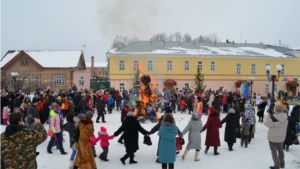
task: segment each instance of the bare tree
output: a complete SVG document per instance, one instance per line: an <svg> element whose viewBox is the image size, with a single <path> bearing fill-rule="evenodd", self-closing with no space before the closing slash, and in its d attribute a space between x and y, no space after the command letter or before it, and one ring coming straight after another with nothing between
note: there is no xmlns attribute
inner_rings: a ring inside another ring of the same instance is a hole
<svg viewBox="0 0 300 169"><path fill-rule="evenodd" d="M135 37L133 37L131 38L127 36L123 37L125 36L121 36L117 35L113 42L112 47L113 48L118 48L123 46L128 45L135 42L140 41Z"/></svg>
<svg viewBox="0 0 300 169"><path fill-rule="evenodd" d="M220 41L220 40L217 34L216 33L212 33L210 34L205 36L201 35L194 39L194 41L199 42L216 42L214 41L218 42Z"/></svg>
<svg viewBox="0 0 300 169"><path fill-rule="evenodd" d="M180 37L181 37L181 33L179 32L173 32L175 33L170 33L167 37L167 41L179 41Z"/></svg>
<svg viewBox="0 0 300 169"><path fill-rule="evenodd" d="M153 36L151 39L153 41L166 41L167 40L167 36L166 33L158 33L154 35Z"/></svg>
<svg viewBox="0 0 300 169"><path fill-rule="evenodd" d="M192 40L192 38L190 34L186 33L183 37L182 41L187 42L191 42Z"/></svg>

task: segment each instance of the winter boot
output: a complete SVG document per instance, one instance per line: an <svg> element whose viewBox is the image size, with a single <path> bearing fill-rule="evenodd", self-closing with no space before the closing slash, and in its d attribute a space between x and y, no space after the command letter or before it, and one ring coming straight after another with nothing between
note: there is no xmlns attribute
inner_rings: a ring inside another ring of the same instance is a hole
<svg viewBox="0 0 300 169"><path fill-rule="evenodd" d="M135 161L134 160L134 155L131 155L130 158L129 164L135 164L139 162Z"/></svg>
<svg viewBox="0 0 300 169"><path fill-rule="evenodd" d="M206 155L209 149L208 145L205 150L205 153Z"/></svg>
<svg viewBox="0 0 300 169"><path fill-rule="evenodd" d="M72 160L70 160L70 164L69 169L73 169L74 167L74 161Z"/></svg>
<svg viewBox="0 0 300 169"><path fill-rule="evenodd" d="M219 153L217 151L218 147L214 147L214 155L219 155Z"/></svg>
<svg viewBox="0 0 300 169"><path fill-rule="evenodd" d="M200 160L198 157L199 155L199 151L195 151L195 159L194 157L195 162L197 161L201 161Z"/></svg>
<svg viewBox="0 0 300 169"><path fill-rule="evenodd" d="M129 156L128 154L125 154L124 157L123 156L120 160L124 166L126 164L125 161Z"/></svg>
<svg viewBox="0 0 300 169"><path fill-rule="evenodd" d="M186 155L187 155L187 154L189 150L190 149L185 149L184 154L182 156L182 160L184 160Z"/></svg>

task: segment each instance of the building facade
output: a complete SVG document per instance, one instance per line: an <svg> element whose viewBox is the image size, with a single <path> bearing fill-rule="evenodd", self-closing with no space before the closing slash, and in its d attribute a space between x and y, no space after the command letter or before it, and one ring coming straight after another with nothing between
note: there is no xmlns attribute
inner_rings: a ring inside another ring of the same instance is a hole
<svg viewBox="0 0 300 169"><path fill-rule="evenodd" d="M221 87L226 87L227 91L235 91L239 86L239 82L248 81L250 77L254 77L253 88L253 92L265 95L271 92L272 83L268 78L265 68L267 64L271 66L270 75L279 75L275 67L279 64L284 68L280 73L281 81L277 81L275 85L275 92L281 90L287 91L287 80L291 80L300 79L300 52L284 47L273 46L261 44L245 44L211 43L175 42L137 42L135 43L118 49L114 49L109 52L110 76L111 86L121 89L127 89L131 88L134 77L134 72L139 68L142 73L149 74L161 90L166 87L169 87L170 82L174 82L170 87L181 89L185 87L193 89L195 75L199 67L205 78L206 89L217 90ZM296 84L295 92L299 90Z"/></svg>
<svg viewBox="0 0 300 169"><path fill-rule="evenodd" d="M72 86L81 80L76 78L84 76L86 67L82 51L28 51L23 50L19 51L9 51L2 57L1 62L1 88L7 87L11 90L15 88L22 87L30 88L31 92L38 88L45 89L48 85L53 89L51 90L65 89ZM17 72L17 76L12 76L12 72ZM88 85L90 84L84 83ZM89 83L89 76L88 81Z"/></svg>

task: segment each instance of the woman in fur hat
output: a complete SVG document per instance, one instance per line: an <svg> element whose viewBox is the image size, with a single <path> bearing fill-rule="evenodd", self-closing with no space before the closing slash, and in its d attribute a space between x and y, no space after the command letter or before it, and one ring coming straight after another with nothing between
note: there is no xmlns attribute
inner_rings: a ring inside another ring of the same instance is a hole
<svg viewBox="0 0 300 169"><path fill-rule="evenodd" d="M93 113L91 112L87 112L85 116L86 117L82 117L78 125L80 133L79 138L77 143L78 147L78 151L75 160L74 165L74 169L79 169L77 168L84 169L96 169L96 165L93 153L89 143L89 138L94 135L93 120L92 122Z"/></svg>

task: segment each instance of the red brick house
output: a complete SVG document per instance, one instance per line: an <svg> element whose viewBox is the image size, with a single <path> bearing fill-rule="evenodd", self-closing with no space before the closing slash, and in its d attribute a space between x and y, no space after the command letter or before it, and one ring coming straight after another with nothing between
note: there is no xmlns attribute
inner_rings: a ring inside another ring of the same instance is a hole
<svg viewBox="0 0 300 169"><path fill-rule="evenodd" d="M84 56L82 51L31 51L23 50L19 51L9 50L1 59L1 88L7 87L11 89L18 87L28 87L32 91L37 88L41 88L43 89L49 86L54 90L63 89L70 87L74 84L78 84L78 79L73 79L75 73L76 77L82 72L85 72L86 68ZM15 79L12 75L12 72L18 72L18 77L17 75ZM90 81L90 79L85 79L85 81Z"/></svg>

